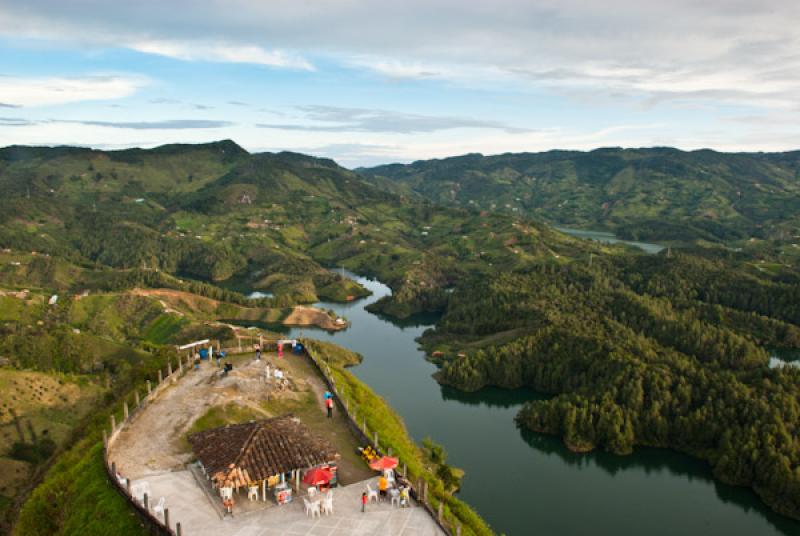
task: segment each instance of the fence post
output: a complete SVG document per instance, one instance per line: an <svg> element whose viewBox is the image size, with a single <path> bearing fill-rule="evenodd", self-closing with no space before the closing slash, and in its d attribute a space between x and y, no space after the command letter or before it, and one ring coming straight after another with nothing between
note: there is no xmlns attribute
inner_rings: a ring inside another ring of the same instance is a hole
<svg viewBox="0 0 800 536"><path fill-rule="evenodd" d="M127 421L129 417L129 408L127 400L123 402L123 409L124 419L123 423Z"/></svg>
<svg viewBox="0 0 800 536"><path fill-rule="evenodd" d="M115 415L112 414L110 417L111 426L112 434L116 431L116 422Z"/></svg>
<svg viewBox="0 0 800 536"><path fill-rule="evenodd" d="M376 430L373 434L373 440L374 438L373 444L374 442L374 447L377 451L379 449L378 434L378 433Z"/></svg>
<svg viewBox="0 0 800 536"><path fill-rule="evenodd" d="M116 478L116 472L117 474L116 467L116 463L112 461L111 464L111 471L114 478Z"/></svg>
<svg viewBox="0 0 800 536"><path fill-rule="evenodd" d="M103 431L103 442L105 450L108 450L108 435L106 430L104 428Z"/></svg>
<svg viewBox="0 0 800 536"><path fill-rule="evenodd" d="M135 404L137 408L140 404L140 395L138 389L136 389L134 393L135 399Z"/></svg>
<svg viewBox="0 0 800 536"><path fill-rule="evenodd" d="M166 508L164 510L164 524L168 530L170 525L169 522L169 510L170 509Z"/></svg>
<svg viewBox="0 0 800 536"><path fill-rule="evenodd" d="M158 384L156 385L160 385L161 384L163 380L163 376L162 371L160 368L158 371Z"/></svg>
<svg viewBox="0 0 800 536"><path fill-rule="evenodd" d="M148 397L151 394L152 390L151 382L149 379L147 381L146 379Z"/></svg>
<svg viewBox="0 0 800 536"><path fill-rule="evenodd" d="M177 524L176 522L176 530L177 536L182 536L181 525L179 521Z"/></svg>
<svg viewBox="0 0 800 536"><path fill-rule="evenodd" d="M172 368L171 359L169 359L167 364L168 370L167 376L170 377L171 377L173 372Z"/></svg>
<svg viewBox="0 0 800 536"><path fill-rule="evenodd" d="M148 494L145 492L143 496L143 505L145 510L149 512L148 499Z"/></svg>
<svg viewBox="0 0 800 536"><path fill-rule="evenodd" d="M362 419L362 429L365 435L367 434L367 428L366 419L364 416Z"/></svg>
<svg viewBox="0 0 800 536"><path fill-rule="evenodd" d="M131 482L130 478L127 478L125 479L126 483L126 491L128 496L130 497L131 495Z"/></svg>
<svg viewBox="0 0 800 536"><path fill-rule="evenodd" d="M438 520L441 524L443 517L443 501L440 501L438 507Z"/></svg>
<svg viewBox="0 0 800 536"><path fill-rule="evenodd" d="M423 503L427 504L428 494L427 495L428 488L428 484L426 480L423 480L423 485L422 489L423 493Z"/></svg>

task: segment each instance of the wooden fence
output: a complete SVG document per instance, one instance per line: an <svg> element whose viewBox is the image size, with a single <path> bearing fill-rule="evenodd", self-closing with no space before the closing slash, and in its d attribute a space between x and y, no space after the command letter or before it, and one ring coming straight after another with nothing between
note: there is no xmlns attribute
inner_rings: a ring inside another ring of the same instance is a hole
<svg viewBox="0 0 800 536"><path fill-rule="evenodd" d="M131 422L169 386L182 377L192 364L189 359L183 360L179 358L174 370L172 361L168 362L166 372L162 369L157 371L157 381L155 385L148 379L146 383L146 392L143 397L137 388L133 394L133 406L129 407L129 398L123 402L121 423L116 423L116 415L112 413L110 420L110 432L103 430L104 456L104 464L107 476L112 485L133 509L144 525L151 534L161 536L182 536L182 530L180 522L176 522L173 527L168 508L164 508L163 517L159 517L153 510L153 499L146 494L140 499L132 495L130 479L126 478L124 485L117 474L116 464L109 456L109 450L117 439L121 431Z"/></svg>

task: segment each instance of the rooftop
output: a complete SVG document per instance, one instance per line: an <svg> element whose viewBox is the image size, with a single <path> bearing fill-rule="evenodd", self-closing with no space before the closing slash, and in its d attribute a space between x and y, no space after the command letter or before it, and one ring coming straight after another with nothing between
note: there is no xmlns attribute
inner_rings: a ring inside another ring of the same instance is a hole
<svg viewBox="0 0 800 536"><path fill-rule="evenodd" d="M243 485L249 482L255 482L298 469L304 469L334 461L340 457L331 444L314 433L297 418L290 414L279 417L239 424L228 425L192 434L188 439L195 454L209 475L217 479L230 479Z"/></svg>

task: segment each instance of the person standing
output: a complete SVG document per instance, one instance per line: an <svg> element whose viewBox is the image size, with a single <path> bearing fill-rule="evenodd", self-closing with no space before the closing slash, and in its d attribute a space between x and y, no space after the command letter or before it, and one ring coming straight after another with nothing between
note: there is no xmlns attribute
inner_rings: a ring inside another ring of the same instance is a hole
<svg viewBox="0 0 800 536"><path fill-rule="evenodd" d="M256 360L259 361L261 360L261 348L257 344L255 352Z"/></svg>
<svg viewBox="0 0 800 536"><path fill-rule="evenodd" d="M379 485L378 483L379 491L379 495L381 500L385 500L387 496L388 482L384 474L379 478Z"/></svg>
<svg viewBox="0 0 800 536"><path fill-rule="evenodd" d="M365 511L368 499L367 494L366 492L362 492L361 501L362 510L361 508L362 513L365 513Z"/></svg>
<svg viewBox="0 0 800 536"><path fill-rule="evenodd" d="M332 396L328 398L325 402L327 410L327 416L328 418L332 418L333 404L333 400Z"/></svg>

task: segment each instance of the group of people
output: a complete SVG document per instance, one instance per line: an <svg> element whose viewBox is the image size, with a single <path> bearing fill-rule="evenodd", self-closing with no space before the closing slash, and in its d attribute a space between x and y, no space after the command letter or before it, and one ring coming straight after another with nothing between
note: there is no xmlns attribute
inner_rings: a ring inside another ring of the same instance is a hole
<svg viewBox="0 0 800 536"><path fill-rule="evenodd" d="M379 501L384 501L389 497L399 497L399 506L402 508L411 506L410 499L410 487L404 482L399 483L393 478L389 478L392 474L385 471L378 480L378 493ZM369 497L368 492L364 491L361 496L362 508L362 512L365 512Z"/></svg>
<svg viewBox="0 0 800 536"><path fill-rule="evenodd" d="M204 347L195 352L194 356L194 369L199 370L201 361L213 359L216 358L216 363L219 368L221 360L225 358L225 351L218 351L215 357L214 352L213 346L207 346L209 347Z"/></svg>

